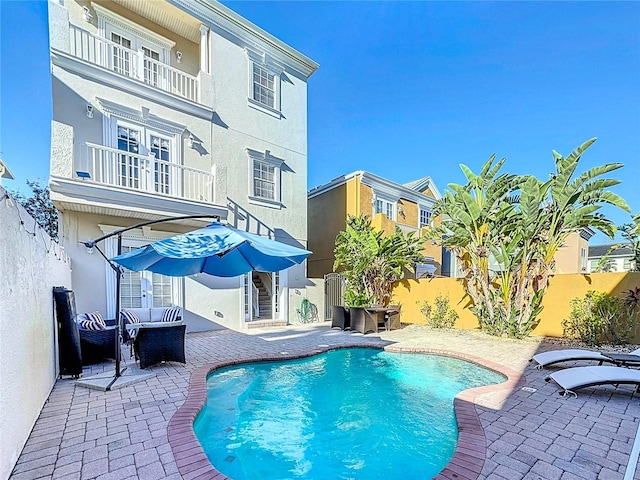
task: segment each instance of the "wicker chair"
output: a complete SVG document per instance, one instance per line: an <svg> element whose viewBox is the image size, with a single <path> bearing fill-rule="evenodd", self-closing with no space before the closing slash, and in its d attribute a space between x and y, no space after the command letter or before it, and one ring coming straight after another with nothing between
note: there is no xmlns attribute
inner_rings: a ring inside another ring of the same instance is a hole
<svg viewBox="0 0 640 480"><path fill-rule="evenodd" d="M115 359L117 332L115 320L104 320L107 324L107 329L103 330L90 330L78 326L80 341L83 365L89 365L99 363L105 359Z"/></svg>
<svg viewBox="0 0 640 480"><path fill-rule="evenodd" d="M185 343L186 325L182 325L151 327L143 327L139 328L134 340L134 347L135 357L140 363L140 368L144 369L152 365L165 361L174 361L186 364L185 353Z"/></svg>

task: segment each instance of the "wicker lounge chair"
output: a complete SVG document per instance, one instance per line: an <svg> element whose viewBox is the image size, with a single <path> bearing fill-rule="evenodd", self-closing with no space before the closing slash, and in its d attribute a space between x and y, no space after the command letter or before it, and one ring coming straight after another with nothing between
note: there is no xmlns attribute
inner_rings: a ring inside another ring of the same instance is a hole
<svg viewBox="0 0 640 480"><path fill-rule="evenodd" d="M173 361L185 364L185 339L186 327L183 323L179 325L159 325L156 327L142 327L138 329L134 341L134 347L135 357L140 363L140 368L144 369L152 365L165 361Z"/></svg>
<svg viewBox="0 0 640 480"><path fill-rule="evenodd" d="M350 312L349 308L341 306L332 306L332 319L331 328L337 327L343 330L350 329L351 325L350 320Z"/></svg>
<svg viewBox="0 0 640 480"><path fill-rule="evenodd" d="M627 384L638 385L638 391L640 391L640 370L632 369L616 366L587 366L585 367L575 367L556 371L544 379L547 381L552 380L560 386L563 390L562 395L572 394L577 397L575 391L584 388L594 386L609 384L617 385L622 384Z"/></svg>

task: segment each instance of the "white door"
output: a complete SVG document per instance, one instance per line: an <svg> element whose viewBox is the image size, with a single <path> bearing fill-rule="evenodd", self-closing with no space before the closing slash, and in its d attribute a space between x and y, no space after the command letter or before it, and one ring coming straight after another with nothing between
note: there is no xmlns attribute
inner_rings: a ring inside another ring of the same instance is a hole
<svg viewBox="0 0 640 480"><path fill-rule="evenodd" d="M175 280L171 277L147 271L137 272L125 269L121 281L121 293L120 298L121 308L137 308L168 307L178 304ZM122 254L136 249L138 247L132 246L122 246Z"/></svg>

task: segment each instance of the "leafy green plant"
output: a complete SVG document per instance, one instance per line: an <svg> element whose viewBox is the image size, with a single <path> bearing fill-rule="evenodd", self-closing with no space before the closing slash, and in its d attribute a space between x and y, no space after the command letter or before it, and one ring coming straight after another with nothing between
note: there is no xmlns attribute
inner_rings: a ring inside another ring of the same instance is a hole
<svg viewBox="0 0 640 480"><path fill-rule="evenodd" d="M595 228L612 237L616 230L616 226L599 211L604 205L612 205L629 212L629 208L624 200L607 189L618 184L618 180L602 177L624 166L619 163L607 164L576 174L581 156L596 140L592 138L564 157L554 150L555 170L546 180L540 180L531 175L499 174L506 159L497 160L495 154L486 161L478 175L461 165L467 181L465 185L449 184L444 196L436 204L434 215L443 217L441 225L431 231L431 237L437 240L455 256L464 281L465 291L473 303L472 309L482 330L495 335L522 337L529 335L538 322L543 296L555 267L554 257L569 235L587 227Z"/></svg>
<svg viewBox="0 0 640 480"><path fill-rule="evenodd" d="M413 271L415 264L424 261L422 250L426 238L416 237L412 232L405 235L397 226L393 233L387 234L374 228L369 217L363 215L359 216L349 216L345 231L340 232L336 238L334 271L341 268L346 281L345 300L348 306L355 307L377 304L387 306L391 300L394 281L404 278L405 271Z"/></svg>
<svg viewBox="0 0 640 480"><path fill-rule="evenodd" d="M565 336L578 339L589 345L599 345L606 342L614 345L628 343L635 333L635 319L629 315L622 299L610 296L605 292L599 292L591 290L587 292L584 298L575 298L570 301L571 311L568 319L563 320L562 324Z"/></svg>
<svg viewBox="0 0 640 480"><path fill-rule="evenodd" d="M422 302L417 302L420 307L420 312L425 316L427 325L431 326L433 328L453 328L459 317L458 313L454 309L450 308L449 302L449 298L438 294L434 302L434 307L426 300Z"/></svg>

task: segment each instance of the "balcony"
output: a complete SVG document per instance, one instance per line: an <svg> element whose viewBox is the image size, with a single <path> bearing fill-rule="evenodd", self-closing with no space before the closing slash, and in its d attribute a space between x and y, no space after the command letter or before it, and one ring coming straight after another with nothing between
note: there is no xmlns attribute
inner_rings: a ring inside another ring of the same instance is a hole
<svg viewBox="0 0 640 480"><path fill-rule="evenodd" d="M76 175L102 185L158 195L206 203L212 203L214 199L214 175L209 172L157 159L153 153L146 155L141 155L99 145L88 143L81 146L81 155L77 164Z"/></svg>
<svg viewBox="0 0 640 480"><path fill-rule="evenodd" d="M74 57L90 64L98 66L124 77L199 104L199 83L196 77L186 73L145 55L143 50L135 51L101 37L94 35L89 32L74 25L70 25L70 40L69 53Z"/></svg>

